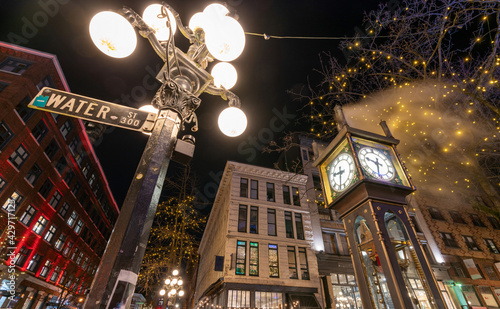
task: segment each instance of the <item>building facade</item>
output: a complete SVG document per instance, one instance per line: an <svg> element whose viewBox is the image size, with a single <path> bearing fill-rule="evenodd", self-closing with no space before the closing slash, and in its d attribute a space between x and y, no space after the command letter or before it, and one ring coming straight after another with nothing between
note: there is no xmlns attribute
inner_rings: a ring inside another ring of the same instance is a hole
<svg viewBox="0 0 500 309"><path fill-rule="evenodd" d="M119 212L104 175L81 120L31 109L26 106L44 86L70 91L56 57L42 52L0 42L0 262L0 308L53 308L62 302L76 306L83 298L91 283Z"/></svg>
<svg viewBox="0 0 500 309"><path fill-rule="evenodd" d="M217 195L199 248L200 258L195 296L195 308L319 308L322 301L313 229L306 191L307 176L234 162L227 162Z"/></svg>

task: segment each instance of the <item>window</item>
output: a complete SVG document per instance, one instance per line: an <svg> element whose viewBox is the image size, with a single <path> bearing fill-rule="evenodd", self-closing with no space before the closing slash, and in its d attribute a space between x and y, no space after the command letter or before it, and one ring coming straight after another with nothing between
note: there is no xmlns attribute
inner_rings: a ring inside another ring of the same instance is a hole
<svg viewBox="0 0 500 309"><path fill-rule="evenodd" d="M89 258L87 257L86 256L82 264L82 268L84 271L87 270Z"/></svg>
<svg viewBox="0 0 500 309"><path fill-rule="evenodd" d="M259 274L259 252L258 243L254 242L250 242L250 246L249 267L249 275L254 276L258 276Z"/></svg>
<svg viewBox="0 0 500 309"><path fill-rule="evenodd" d="M56 189L50 200L49 201L49 205L53 208L55 209L58 205L62 197L61 193L57 190Z"/></svg>
<svg viewBox="0 0 500 309"><path fill-rule="evenodd" d="M70 252L73 246L73 242L69 241L66 244L62 253L64 256L68 256L68 255Z"/></svg>
<svg viewBox="0 0 500 309"><path fill-rule="evenodd" d="M66 159L63 155L58 161L55 166L56 169L59 174L62 175L64 171L67 167L68 164Z"/></svg>
<svg viewBox="0 0 500 309"><path fill-rule="evenodd" d="M39 192L46 200L50 192L54 186L54 184L49 180L51 179L46 179L46 180L42 185L39 190Z"/></svg>
<svg viewBox="0 0 500 309"><path fill-rule="evenodd" d="M42 258L43 257L36 253L35 253L29 263L27 269L28 271L35 272L35 274L38 269L38 267Z"/></svg>
<svg viewBox="0 0 500 309"><path fill-rule="evenodd" d="M23 198L17 191L14 191L11 195L11 197L7 199L2 207L4 209L10 212L13 211L17 210Z"/></svg>
<svg viewBox="0 0 500 309"><path fill-rule="evenodd" d="M83 222L82 220L78 220L78 221L74 229L75 233L78 234L81 232L83 226Z"/></svg>
<svg viewBox="0 0 500 309"><path fill-rule="evenodd" d="M459 247L451 234L452 233L440 232L440 235L444 242L445 246L450 247L457 248Z"/></svg>
<svg viewBox="0 0 500 309"><path fill-rule="evenodd" d="M59 213L64 219L70 207L68 203L66 201L61 208L59 209Z"/></svg>
<svg viewBox="0 0 500 309"><path fill-rule="evenodd" d="M493 217L488 217L488 219L490 223L494 229L500 229L500 222L497 218Z"/></svg>
<svg viewBox="0 0 500 309"><path fill-rule="evenodd" d="M283 202L286 204L291 204L290 191L290 187L285 185L283 185Z"/></svg>
<svg viewBox="0 0 500 309"><path fill-rule="evenodd" d="M46 155L47 155L49 159L53 159L53 158L59 149L60 149L57 143L53 138L50 143L47 146L44 151Z"/></svg>
<svg viewBox="0 0 500 309"><path fill-rule="evenodd" d="M284 214L285 219L286 237L289 238L294 238L293 224L292 219L292 213L290 212L285 211Z"/></svg>
<svg viewBox="0 0 500 309"><path fill-rule="evenodd" d="M246 228L247 222L247 205L239 205L238 224L238 232L242 232L246 233L247 231L247 226Z"/></svg>
<svg viewBox="0 0 500 309"><path fill-rule="evenodd" d="M51 243L52 240L57 230L56 226L55 225L51 225L46 233L43 239L49 243Z"/></svg>
<svg viewBox="0 0 500 309"><path fill-rule="evenodd" d="M68 186L69 187L75 175L75 173L71 170L69 171L68 171L64 177L64 180L65 182Z"/></svg>
<svg viewBox="0 0 500 309"><path fill-rule="evenodd" d="M50 260L46 260L39 274L39 277L44 278L46 278L48 274L49 273L52 266L52 262Z"/></svg>
<svg viewBox="0 0 500 309"><path fill-rule="evenodd" d="M468 236L462 235L463 239L465 242L467 246L470 250L476 251L480 251L479 247L477 245L474 240L472 236Z"/></svg>
<svg viewBox="0 0 500 309"><path fill-rule="evenodd" d="M78 147L80 145L80 141L78 137L75 137L68 145L72 153L75 154L77 153Z"/></svg>
<svg viewBox="0 0 500 309"><path fill-rule="evenodd" d="M60 250L65 242L65 241L67 237L68 236L64 234L60 234L59 238L56 241L54 245L54 246L56 250Z"/></svg>
<svg viewBox="0 0 500 309"><path fill-rule="evenodd" d="M274 183L268 183L270 182L266 183L267 193L267 201L274 202L275 202L275 190Z"/></svg>
<svg viewBox="0 0 500 309"><path fill-rule="evenodd" d="M32 250L29 249L24 246L18 251L18 252L13 262L18 266L22 268L25 263L27 258L30 254Z"/></svg>
<svg viewBox="0 0 500 309"><path fill-rule="evenodd" d="M60 266L56 266L49 280L54 282L58 279L61 269L61 267Z"/></svg>
<svg viewBox="0 0 500 309"><path fill-rule="evenodd" d="M249 308L250 306L250 291L236 290L228 290L228 298L227 307L230 308Z"/></svg>
<svg viewBox="0 0 500 309"><path fill-rule="evenodd" d="M89 163L85 163L87 164L82 168L82 172L86 179L87 177L88 179L88 175L90 171L90 165Z"/></svg>
<svg viewBox="0 0 500 309"><path fill-rule="evenodd" d="M292 193L293 205L298 206L300 206L300 202L299 189L295 187L292 187Z"/></svg>
<svg viewBox="0 0 500 309"><path fill-rule="evenodd" d="M486 227L480 218L477 214L470 214L470 217L474 225L475 226L482 227Z"/></svg>
<svg viewBox="0 0 500 309"><path fill-rule="evenodd" d="M304 161L309 161L308 150L303 148L301 152L302 152L302 157Z"/></svg>
<svg viewBox="0 0 500 309"><path fill-rule="evenodd" d="M77 180L71 189L71 193L72 192L74 196L78 196L77 195L81 188L81 183L78 181Z"/></svg>
<svg viewBox="0 0 500 309"><path fill-rule="evenodd" d="M2 178L0 176L0 192L2 192L6 185L6 181Z"/></svg>
<svg viewBox="0 0 500 309"><path fill-rule="evenodd" d="M302 215L298 213L295 213L295 223L297 234L297 239L305 240L304 233L302 218Z"/></svg>
<svg viewBox="0 0 500 309"><path fill-rule="evenodd" d="M296 259L295 248L296 247L288 246L288 256L289 272L290 276L288 277L291 279L298 279L297 266Z"/></svg>
<svg viewBox="0 0 500 309"><path fill-rule="evenodd" d="M70 119L67 119L62 126L61 125L60 131L65 139L66 139L67 135L70 133L73 128L73 124L71 123Z"/></svg>
<svg viewBox="0 0 500 309"><path fill-rule="evenodd" d="M33 128L31 132L35 139L40 143L48 132L49 131L44 121L45 120L40 120L37 125Z"/></svg>
<svg viewBox="0 0 500 309"><path fill-rule="evenodd" d="M418 223L416 216L413 214L409 214L410 221L413 223L415 230L418 233L422 233L422 231Z"/></svg>
<svg viewBox="0 0 500 309"><path fill-rule="evenodd" d="M50 75L47 75L41 82L37 84L37 89L40 90L44 87L50 87L55 88L55 86Z"/></svg>
<svg viewBox="0 0 500 309"><path fill-rule="evenodd" d="M491 265L483 265L484 273L486 274L489 279L489 280L493 280L497 281L500 279L495 271L494 267Z"/></svg>
<svg viewBox="0 0 500 309"><path fill-rule="evenodd" d="M33 165L26 175L25 178L31 185L34 185L36 181L42 173L42 170L37 163L34 163Z"/></svg>
<svg viewBox="0 0 500 309"><path fill-rule="evenodd" d="M455 272L456 276L462 278L468 278L468 276L466 274L465 268L463 266L460 262L453 262L451 263L450 263Z"/></svg>
<svg viewBox="0 0 500 309"><path fill-rule="evenodd" d="M250 193L250 198L253 199L258 199L258 181L256 180L251 180Z"/></svg>
<svg viewBox="0 0 500 309"><path fill-rule="evenodd" d="M0 81L0 93L10 84L7 82Z"/></svg>
<svg viewBox="0 0 500 309"><path fill-rule="evenodd" d="M10 155L9 160L17 169L20 169L22 165L23 165L29 156L29 154L26 148L22 145L21 145Z"/></svg>
<svg viewBox="0 0 500 309"><path fill-rule="evenodd" d="M37 234L40 235L42 234L48 222L48 221L44 216L40 216L34 226L32 230Z"/></svg>
<svg viewBox="0 0 500 309"><path fill-rule="evenodd" d="M245 275L246 257L246 241L237 241L236 263L236 274L239 275Z"/></svg>
<svg viewBox="0 0 500 309"><path fill-rule="evenodd" d="M92 187L96 179L96 178L95 174L91 174L91 175L88 181L89 185Z"/></svg>
<svg viewBox="0 0 500 309"><path fill-rule="evenodd" d="M27 122L30 117L34 114L35 110L31 108L28 107L29 102L30 104L31 99L29 96L25 96L15 107L15 109L18 114L24 122Z"/></svg>
<svg viewBox="0 0 500 309"><path fill-rule="evenodd" d="M248 179L242 178L241 177L240 184L240 197L248 197Z"/></svg>
<svg viewBox="0 0 500 309"><path fill-rule="evenodd" d="M432 207L428 207L428 209L432 219L439 220L445 220L438 208Z"/></svg>
<svg viewBox="0 0 500 309"><path fill-rule="evenodd" d="M70 227L74 227L73 226L75 223L78 217L77 213L74 211L73 211L67 221L67 223Z"/></svg>
<svg viewBox="0 0 500 309"><path fill-rule="evenodd" d="M489 248L490 252L497 254L500 254L500 252L498 248L492 239L484 239L486 246Z"/></svg>
<svg viewBox="0 0 500 309"><path fill-rule="evenodd" d="M298 248L299 257L301 274L301 279L305 280L309 280L310 278L309 274L307 256L306 249L304 248Z"/></svg>
<svg viewBox="0 0 500 309"><path fill-rule="evenodd" d="M452 219L454 223L457 223L466 224L466 223L459 212L454 210L450 210L449 212Z"/></svg>
<svg viewBox="0 0 500 309"><path fill-rule="evenodd" d="M36 209L33 206L29 205L26 210L23 214L20 219L20 222L24 224L25 226L29 226L30 225L33 218L36 213Z"/></svg>
<svg viewBox="0 0 500 309"><path fill-rule="evenodd" d="M71 258L74 262L77 257L80 251L78 247L75 247L75 249L71 257Z"/></svg>
<svg viewBox="0 0 500 309"><path fill-rule="evenodd" d="M13 133L4 121L1 121L0 124L0 150L7 144L12 137L13 135Z"/></svg>
<svg viewBox="0 0 500 309"><path fill-rule="evenodd" d="M271 236L275 236L277 235L276 228L276 210L274 209L268 209L267 212L268 230L268 235Z"/></svg>
<svg viewBox="0 0 500 309"><path fill-rule="evenodd" d="M269 244L268 247L269 267L269 271L270 277L278 278L279 276L279 269L278 250L278 246L275 244Z"/></svg>
<svg viewBox="0 0 500 309"><path fill-rule="evenodd" d="M20 75L26 71L32 63L28 61L21 59L10 57L9 57L3 61L0 65L0 70L3 71L13 73L19 75Z"/></svg>
<svg viewBox="0 0 500 309"><path fill-rule="evenodd" d="M251 206L250 209L250 233L257 234L258 234L258 207L254 206Z"/></svg>

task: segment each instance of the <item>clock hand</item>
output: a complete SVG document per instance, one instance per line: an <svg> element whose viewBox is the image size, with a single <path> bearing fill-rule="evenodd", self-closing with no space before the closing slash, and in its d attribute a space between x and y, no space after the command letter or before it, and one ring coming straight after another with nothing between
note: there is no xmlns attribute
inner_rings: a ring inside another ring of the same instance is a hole
<svg viewBox="0 0 500 309"><path fill-rule="evenodd" d="M339 165L339 170L338 172L333 174L334 176L334 177L338 175L339 175L339 183L342 183L341 178L342 174L346 171L341 169L343 168L340 166Z"/></svg>
<svg viewBox="0 0 500 309"><path fill-rule="evenodd" d="M382 164L378 162L378 157L375 158L375 160L371 159L367 157L366 160L371 162L375 164L377 168L377 174L380 175L380 167Z"/></svg>

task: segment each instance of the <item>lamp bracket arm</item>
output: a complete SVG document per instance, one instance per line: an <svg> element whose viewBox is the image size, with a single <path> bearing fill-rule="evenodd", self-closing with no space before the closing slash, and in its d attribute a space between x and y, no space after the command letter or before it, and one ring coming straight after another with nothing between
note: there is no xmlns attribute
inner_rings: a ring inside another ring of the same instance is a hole
<svg viewBox="0 0 500 309"><path fill-rule="evenodd" d="M189 28L183 25L182 21L179 14L174 10L171 6L164 2L162 2L162 5L170 11L173 15L177 24L177 27L179 30L183 35L185 37L191 42L189 43L194 43L196 40L195 36L192 30Z"/></svg>
<svg viewBox="0 0 500 309"><path fill-rule="evenodd" d="M232 92L228 90L223 87L216 87L212 81L207 87L204 92L208 93L212 95L220 96L223 100L228 100L228 106L240 108L241 106L241 102L238 96Z"/></svg>
<svg viewBox="0 0 500 309"><path fill-rule="evenodd" d="M165 49L158 40L155 35L155 31L150 26L146 24L142 17L133 10L125 6L119 11L129 22L130 22L132 26L136 28L141 36L149 40L150 43L157 54L163 61L166 61L167 57Z"/></svg>

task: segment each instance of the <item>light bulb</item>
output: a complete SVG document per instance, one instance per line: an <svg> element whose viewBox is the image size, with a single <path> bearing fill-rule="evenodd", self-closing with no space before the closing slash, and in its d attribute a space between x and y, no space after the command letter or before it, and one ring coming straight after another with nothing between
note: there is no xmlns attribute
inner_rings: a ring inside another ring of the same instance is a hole
<svg viewBox="0 0 500 309"><path fill-rule="evenodd" d="M174 295L177 293L176 289L172 289L169 293L169 294Z"/></svg>
<svg viewBox="0 0 500 309"><path fill-rule="evenodd" d="M178 295L182 297L184 295L184 291L182 290L180 290L178 294Z"/></svg>
<svg viewBox="0 0 500 309"><path fill-rule="evenodd" d="M184 285L183 284L183 280L178 280L177 284L180 286Z"/></svg>
<svg viewBox="0 0 500 309"><path fill-rule="evenodd" d="M95 45L104 53L109 56L117 58L123 58L129 56L134 51L137 44L137 38L133 27L126 18L117 13L109 11L105 11L97 14L91 20L89 27L90 36Z"/></svg>
<svg viewBox="0 0 500 309"><path fill-rule="evenodd" d="M215 65L212 69L211 74L214 78L214 82L215 86L220 88L222 85L226 89L230 89L236 84L237 78L237 72L233 65L229 63L225 62L220 62Z"/></svg>
<svg viewBox="0 0 500 309"><path fill-rule="evenodd" d="M173 280L172 278L171 285L176 285L178 280L179 279L174 278Z"/></svg>
<svg viewBox="0 0 500 309"><path fill-rule="evenodd" d="M166 279L165 282L166 285L169 285L171 281L170 279Z"/></svg>
<svg viewBox="0 0 500 309"><path fill-rule="evenodd" d="M211 24L205 30L205 42L210 54L220 61L232 61L241 55L245 45L245 35L242 26L234 19L230 17L224 16L220 21L210 20Z"/></svg>
<svg viewBox="0 0 500 309"><path fill-rule="evenodd" d="M233 107L229 107L224 110L220 113L218 120L218 124L221 131L226 135L230 137L235 137L241 135L245 131L247 124L247 119L244 113L239 108Z"/></svg>
<svg viewBox="0 0 500 309"><path fill-rule="evenodd" d="M172 271L173 276L177 276L179 273L180 272L176 269Z"/></svg>
<svg viewBox="0 0 500 309"><path fill-rule="evenodd" d="M162 290L160 290L159 294L161 295L159 296L164 296L166 292L163 288Z"/></svg>
<svg viewBox="0 0 500 309"><path fill-rule="evenodd" d="M207 24L206 15L202 13L196 13L190 19L188 27L193 31L194 31L199 28L204 29L205 29Z"/></svg>
<svg viewBox="0 0 500 309"><path fill-rule="evenodd" d="M172 12L166 8L165 9L168 16L161 18L159 16L162 12L162 4L152 4L146 8L143 14L143 19L150 27L154 29L156 38L161 41L165 41L169 39L170 35L170 29L172 30L172 34L175 34L177 26L176 23L175 18ZM171 27L169 28L167 25L167 21L171 21L170 22Z"/></svg>

